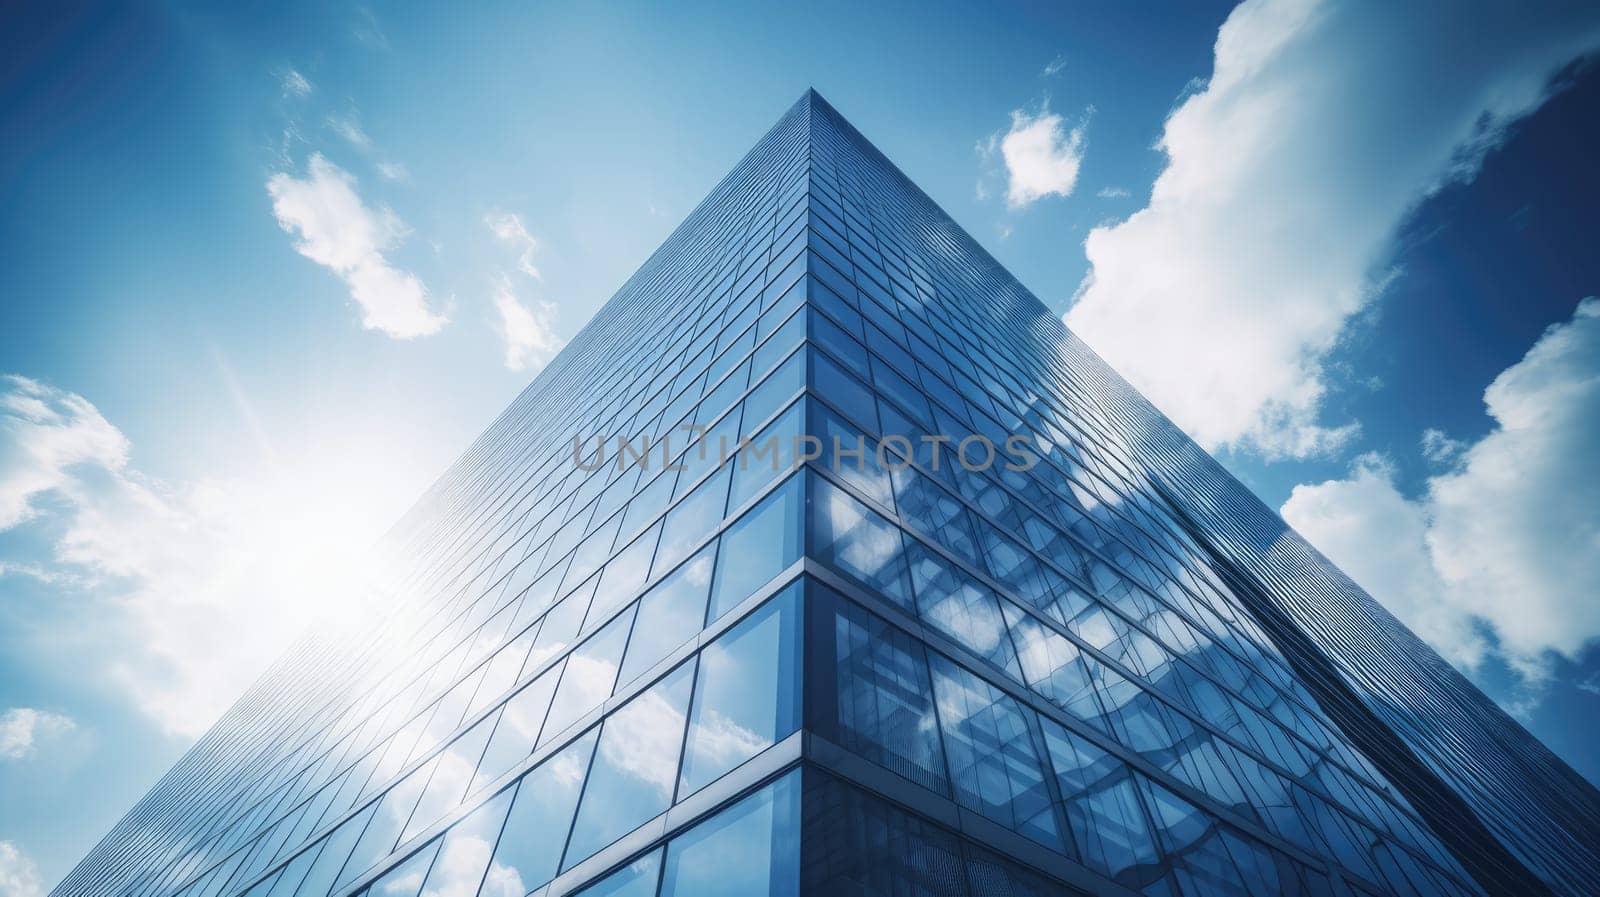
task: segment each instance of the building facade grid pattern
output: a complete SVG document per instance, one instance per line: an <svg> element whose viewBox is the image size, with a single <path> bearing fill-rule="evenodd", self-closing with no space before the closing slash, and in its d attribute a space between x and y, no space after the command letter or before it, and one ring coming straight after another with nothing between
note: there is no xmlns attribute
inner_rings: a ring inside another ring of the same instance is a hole
<svg viewBox="0 0 1600 897"><path fill-rule="evenodd" d="M1600 893L1596 793L1287 528L1105 365L826 103L808 92L383 541L364 616L312 633L254 686L55 890L64 897L451 897L592 894L1365 894ZM1038 461L1028 469L967 465L968 437L1023 440ZM775 446L776 462L749 462L739 446Z"/></svg>

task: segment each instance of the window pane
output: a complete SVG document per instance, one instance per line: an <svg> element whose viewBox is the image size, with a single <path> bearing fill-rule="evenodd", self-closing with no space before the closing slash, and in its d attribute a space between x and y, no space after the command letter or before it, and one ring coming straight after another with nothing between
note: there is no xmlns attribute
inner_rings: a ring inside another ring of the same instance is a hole
<svg viewBox="0 0 1600 897"><path fill-rule="evenodd" d="M440 841L436 838L428 845L385 873L371 884L366 893L370 897L416 897L438 850Z"/></svg>
<svg viewBox="0 0 1600 897"><path fill-rule="evenodd" d="M696 489L668 513L665 519L656 562L659 569L668 569L698 544L714 532L723 519L731 467L725 466Z"/></svg>
<svg viewBox="0 0 1600 897"><path fill-rule="evenodd" d="M939 739L931 685L923 647L908 635L843 599L838 599L832 622L819 637L833 639L836 682L836 708L833 714L816 721L821 734L845 748L924 786L948 795L949 785ZM819 597L832 594L812 585Z"/></svg>
<svg viewBox="0 0 1600 897"><path fill-rule="evenodd" d="M602 575L586 621L587 625L592 627L636 593L645 582L649 572L660 529L658 525L649 529L631 543L607 564Z"/></svg>
<svg viewBox="0 0 1600 897"><path fill-rule="evenodd" d="M666 809L670 805L677 772L694 665L688 662L605 720L563 866L569 868Z"/></svg>
<svg viewBox="0 0 1600 897"><path fill-rule="evenodd" d="M602 880L578 893L583 897L654 897L661 870L662 849L658 849L614 872Z"/></svg>
<svg viewBox="0 0 1600 897"><path fill-rule="evenodd" d="M1045 739L1077 855L1084 864L1126 884L1137 884L1128 878L1135 868L1158 861L1155 839L1139 801L1132 776L1124 763L1055 723L1044 720Z"/></svg>
<svg viewBox="0 0 1600 897"><path fill-rule="evenodd" d="M500 714L499 719L473 782L472 791L484 786L530 754L534 747L561 670L557 668L546 672L507 701Z"/></svg>
<svg viewBox="0 0 1600 897"><path fill-rule="evenodd" d="M734 465L732 492L729 501L730 509L737 508L756 494L762 487L795 469L795 451L802 429L802 403L796 402L785 413L747 441L741 443Z"/></svg>
<svg viewBox="0 0 1600 897"><path fill-rule="evenodd" d="M800 478L793 477L732 525L723 535L713 584L709 620L715 620L796 560L800 553L800 519L801 515Z"/></svg>
<svg viewBox="0 0 1600 897"><path fill-rule="evenodd" d="M323 839L324 845L309 873L296 891L297 897L325 897L331 890L336 876L374 811L375 804L345 821L332 833Z"/></svg>
<svg viewBox="0 0 1600 897"><path fill-rule="evenodd" d="M381 800L369 824L359 840L338 880L340 886L353 880L389 852L398 843L398 835L408 820L431 771L426 764L414 771L393 787Z"/></svg>
<svg viewBox="0 0 1600 897"><path fill-rule="evenodd" d="M1002 617L999 601L995 595L938 555L909 539L912 548L908 552L919 617L979 656L1003 670L1014 679L1021 681L1022 675L1008 630Z"/></svg>
<svg viewBox="0 0 1600 897"><path fill-rule="evenodd" d="M513 795L513 789L507 788L457 823L445 835L438 853L420 897L473 897L478 893Z"/></svg>
<svg viewBox="0 0 1600 897"><path fill-rule="evenodd" d="M493 720L484 720L475 726L441 752L433 765L434 771L400 839L402 843L433 823L460 803L477 769L479 760L492 730Z"/></svg>
<svg viewBox="0 0 1600 897"><path fill-rule="evenodd" d="M520 897L554 877L571 823L596 740L596 732L592 730L531 771L522 779L485 881L485 897Z"/></svg>
<svg viewBox="0 0 1600 897"><path fill-rule="evenodd" d="M798 845L800 773L797 769L674 839L668 848L660 897L792 897L798 893Z"/></svg>
<svg viewBox="0 0 1600 897"><path fill-rule="evenodd" d="M590 710L597 707L612 693L624 648L632 621L633 609L618 617L590 638L567 658L561 679L541 734L541 744L549 741Z"/></svg>
<svg viewBox="0 0 1600 897"><path fill-rule="evenodd" d="M713 542L653 588L641 599L619 679L619 685L628 683L696 634L703 628L712 570L717 546Z"/></svg>
<svg viewBox="0 0 1600 897"><path fill-rule="evenodd" d="M701 652L693 712L688 731L680 795L690 794L794 731L799 725L799 614L797 604L801 586L798 581Z"/></svg>
<svg viewBox="0 0 1600 897"><path fill-rule="evenodd" d="M589 595L581 591L565 598L546 615L530 655L526 668L531 671L566 649L578 635L589 601Z"/></svg>
<svg viewBox="0 0 1600 897"><path fill-rule="evenodd" d="M973 674L934 653L930 661L941 726L957 802L1058 851L1062 846L1029 719L1032 715L1008 696Z"/></svg>
<svg viewBox="0 0 1600 897"><path fill-rule="evenodd" d="M809 555L872 588L901 606L910 609L911 601L902 549L902 535L899 529L836 486L814 474L808 478L811 484L808 548Z"/></svg>

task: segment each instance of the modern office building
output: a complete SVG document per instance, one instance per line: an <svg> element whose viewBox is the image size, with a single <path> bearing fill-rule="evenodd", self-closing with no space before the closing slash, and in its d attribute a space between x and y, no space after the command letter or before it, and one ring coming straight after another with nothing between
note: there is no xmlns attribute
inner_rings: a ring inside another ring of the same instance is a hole
<svg viewBox="0 0 1600 897"><path fill-rule="evenodd" d="M1600 795L1310 547L1110 369L815 93L805 95L388 536L366 619L311 635L263 677L54 891L58 897L516 897L527 894L648 895L1516 895L1600 893Z"/></svg>

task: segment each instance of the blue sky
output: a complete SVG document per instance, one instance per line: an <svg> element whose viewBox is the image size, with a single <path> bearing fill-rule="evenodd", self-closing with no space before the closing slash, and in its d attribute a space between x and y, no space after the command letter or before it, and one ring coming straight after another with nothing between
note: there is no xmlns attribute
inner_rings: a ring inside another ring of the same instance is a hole
<svg viewBox="0 0 1600 897"><path fill-rule="evenodd" d="M879 4L486 5L470 10L409 4L115 5L10 8L0 29L0 376L0 569L0 897L35 897L66 871L313 614L343 593L355 558L470 441L806 87L815 86L1016 275L1301 530L1591 779L1600 778L1600 605L1592 591L1600 576L1600 306L1600 260L1593 252L1600 73L1584 63L1600 44L1600 11L1588 3L1421 5L1252 0L1248 2L979 7Z"/></svg>

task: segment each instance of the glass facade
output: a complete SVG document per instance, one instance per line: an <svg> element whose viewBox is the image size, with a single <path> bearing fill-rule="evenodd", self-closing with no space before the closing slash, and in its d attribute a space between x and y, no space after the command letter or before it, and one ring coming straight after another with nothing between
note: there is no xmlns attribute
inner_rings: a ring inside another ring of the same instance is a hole
<svg viewBox="0 0 1600 897"><path fill-rule="evenodd" d="M54 891L61 897L483 897L639 895L1439 895L1600 893L1600 796L1309 547L1097 358L827 104L808 92L388 536L366 619L311 634L254 686Z"/></svg>

